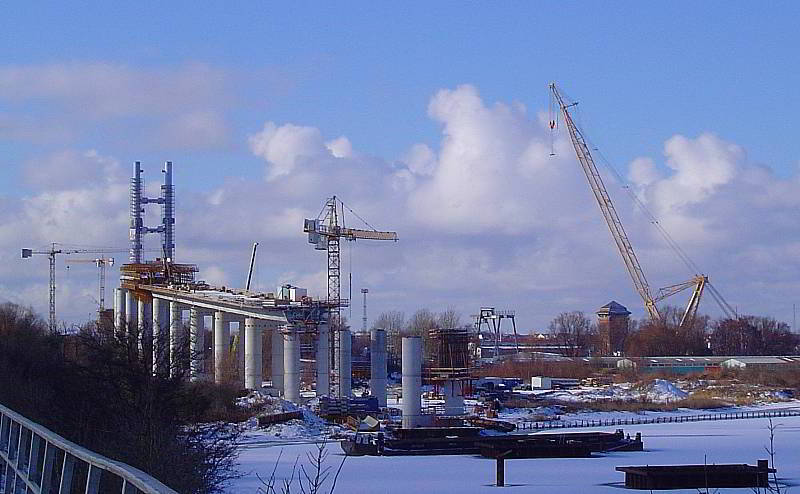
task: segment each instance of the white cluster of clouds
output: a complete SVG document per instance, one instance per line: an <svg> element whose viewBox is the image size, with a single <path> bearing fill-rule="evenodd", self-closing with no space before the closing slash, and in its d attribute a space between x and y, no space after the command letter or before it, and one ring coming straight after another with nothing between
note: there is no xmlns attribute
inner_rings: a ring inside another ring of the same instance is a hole
<svg viewBox="0 0 800 494"><path fill-rule="evenodd" d="M577 309L590 311L614 298L639 314L643 313L565 134L558 135L552 157L546 122L517 102L485 102L477 88L467 85L438 91L430 100L427 115L441 126L441 136L435 145L416 143L411 135L406 153L396 159L370 156L368 143L352 143L346 136L326 136L314 126L269 121L236 140L264 163L263 181L249 181L232 174L209 194L181 187L181 160L175 157L178 192L178 258L200 264L202 276L211 283L242 285L251 242L261 242L257 282L263 290L291 280L322 296L325 286L323 254L313 250L302 235L302 218L316 217L326 197L336 194L377 228L397 230L401 240L396 244L359 243L344 252L345 267L352 262L355 294L363 286L370 287L372 315L381 310L454 307L467 317L482 305L517 309L523 328L541 328L559 312ZM800 235L794 223L800 210L799 177L782 178L749 160L742 148L710 133L694 136L675 135L664 144L664 157L640 157L630 162L627 175L639 197L728 297L744 311L785 316L786 292L800 288ZM38 246L53 240L91 245L125 245L127 229L127 167L104 155L110 151L77 151L68 149L27 161L22 174L34 190L19 201L0 197L0 297L27 301L42 309L46 301L45 264L35 269L15 259L22 244ZM82 91L78 69L56 65L42 83L26 68L0 69L0 94L29 84L27 98L55 98L77 91L79 104L91 107L94 119L175 97L170 111L201 135L203 128L225 127L193 99L216 98L226 78L209 67L184 67L168 75L138 74L124 67L96 67L85 78L110 81L114 93ZM654 287L681 281L691 275L668 253L647 221L610 178L607 184ZM64 317L77 317L87 310L69 311L87 300L77 282L68 288ZM149 94L138 87L142 77L155 79L155 90ZM197 87L194 82L193 70L208 79ZM716 314L709 298L702 309ZM92 285L88 274L81 286ZM126 102L112 101L127 94Z"/></svg>

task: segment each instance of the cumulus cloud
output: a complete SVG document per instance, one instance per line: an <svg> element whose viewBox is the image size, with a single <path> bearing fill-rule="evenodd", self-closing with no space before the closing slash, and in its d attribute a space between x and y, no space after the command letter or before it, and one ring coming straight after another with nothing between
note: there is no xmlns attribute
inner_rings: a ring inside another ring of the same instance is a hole
<svg viewBox="0 0 800 494"><path fill-rule="evenodd" d="M59 142L95 131L97 125L104 124L106 142L117 134L120 141L129 142L132 136L171 148L204 149L225 146L229 129L222 113L234 102L230 92L231 78L225 71L205 64L193 64L148 68L101 62L64 63L0 66L0 101L5 104L7 113L0 115L0 133L35 142ZM124 124L134 118L138 124L134 127Z"/></svg>
<svg viewBox="0 0 800 494"><path fill-rule="evenodd" d="M454 307L466 317L482 304L516 309L523 329L542 329L558 312L577 309L590 311L615 298L640 316L644 313L565 134L555 140L556 157L551 157L547 123L517 103L485 101L474 86L464 86L438 91L430 100L428 116L441 126L440 139L424 144L409 138L408 150L396 159L375 157L353 145L346 136L325 136L319 129L299 123L267 122L247 138L250 152L263 160L266 180L253 181L233 175L209 191L191 191L180 186L187 170L175 167L178 194L177 259L197 263L208 282L241 285L245 277L252 242L260 242L257 270L258 286L271 292L280 282L294 282L321 296L325 294L325 253L313 250L302 232L302 218L316 217L326 197L336 194L376 228L399 231L399 243L349 242L342 247L345 270L352 269L354 294L361 287L371 288L371 316L383 310ZM644 156L631 162L626 173L639 196L730 300L744 311L778 314L783 293L798 289L800 236L795 225L800 206L800 179L777 177L770 169L750 162L742 148L713 134L671 137L664 145L664 156ZM105 245L127 244L127 177L105 153L67 149L29 160L24 177L39 187L19 201L0 200L0 247L15 258L22 244L37 246L52 241ZM647 217L639 213L613 180L606 182L653 287L685 280L689 275L656 237ZM46 262L36 274L9 254L0 254L0 297L19 287L45 287ZM66 283L76 306L80 292L72 279ZM716 314L708 299L701 310ZM348 225L361 226L358 219L348 215ZM35 296L46 306L46 289ZM84 285L93 286L93 278L87 274Z"/></svg>
<svg viewBox="0 0 800 494"><path fill-rule="evenodd" d="M320 131L316 128L289 124L278 126L272 122L267 122L261 131L249 137L250 148L253 153L261 157L269 163L267 179L272 180L291 173L294 169L303 163L333 155L324 142Z"/></svg>

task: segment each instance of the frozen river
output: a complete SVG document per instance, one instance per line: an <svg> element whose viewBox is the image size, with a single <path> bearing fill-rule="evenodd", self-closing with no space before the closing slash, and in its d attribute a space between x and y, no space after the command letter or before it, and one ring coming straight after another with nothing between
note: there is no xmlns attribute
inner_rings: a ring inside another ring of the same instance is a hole
<svg viewBox="0 0 800 494"><path fill-rule="evenodd" d="M643 432L645 452L621 452L583 459L541 459L511 460L506 462L506 482L511 492L556 493L620 493L624 479L623 474L614 470L616 466L629 465L691 463L744 463L755 464L756 460L768 458L764 448L769 444L768 419L747 419L727 421L630 426L625 433ZM417 493L456 494L497 492L494 482L495 462L485 458L465 456L430 456L426 457L350 457L345 462L335 492L344 494ZM298 457L304 462L306 453L317 450L313 444L261 442L255 436L252 444L242 449L239 468L245 476L230 485L229 492L256 494L260 485L256 472L265 479L269 476L281 454L275 477L284 478L289 476ZM779 478L788 485L800 484L800 417L784 417L772 420L778 425L775 439L776 463ZM338 444L330 443L328 464L335 469L342 457ZM753 492L749 489L722 489L721 492Z"/></svg>

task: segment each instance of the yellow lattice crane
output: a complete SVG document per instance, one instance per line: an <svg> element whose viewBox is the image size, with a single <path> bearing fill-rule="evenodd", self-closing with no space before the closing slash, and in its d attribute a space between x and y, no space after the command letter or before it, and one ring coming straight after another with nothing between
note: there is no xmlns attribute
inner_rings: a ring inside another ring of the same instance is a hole
<svg viewBox="0 0 800 494"><path fill-rule="evenodd" d="M710 284L707 276L697 272L695 265L637 199L639 203L665 238L670 246L687 265L697 273L690 280L661 288L656 296L652 295L648 282L591 154L586 138L573 120L570 109L576 106L578 102L568 102L553 82L549 87L555 105L551 105L551 113L556 105L568 130L575 152L629 274L637 291L642 299L652 320L659 321L663 320L656 303L689 288L694 289L680 322L680 328L690 325L695 319L698 307L705 288L709 288L712 295L727 317L734 317L735 312L716 289ZM557 115L551 115L550 128L554 130L557 126Z"/></svg>

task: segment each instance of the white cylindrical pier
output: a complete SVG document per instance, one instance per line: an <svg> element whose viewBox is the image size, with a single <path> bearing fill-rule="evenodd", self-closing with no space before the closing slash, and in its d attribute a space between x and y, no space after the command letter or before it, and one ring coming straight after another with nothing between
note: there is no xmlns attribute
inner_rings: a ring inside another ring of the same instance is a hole
<svg viewBox="0 0 800 494"><path fill-rule="evenodd" d="M157 298L153 298L152 303L152 323L153 345L153 352L152 356L153 364L153 372L157 374L163 375L168 372L169 350L166 344L166 330L164 316L164 308L167 304L164 300Z"/></svg>
<svg viewBox="0 0 800 494"><path fill-rule="evenodd" d="M352 393L352 337L349 329L344 328L339 331L339 367L338 384L339 390L338 397L343 398L350 397Z"/></svg>
<svg viewBox="0 0 800 494"><path fill-rule="evenodd" d="M197 307L191 307L189 319L190 335L190 347L189 351L190 365L190 380L195 381L200 380L204 373L204 362L205 336L204 317Z"/></svg>
<svg viewBox="0 0 800 494"><path fill-rule="evenodd" d="M230 336L229 325L224 312L219 310L214 312L214 377L216 383L222 383L224 374L224 366L227 361Z"/></svg>
<svg viewBox="0 0 800 494"><path fill-rule="evenodd" d="M402 345L402 428L413 428L419 426L421 419L421 386L422 354L422 341L419 336L403 337Z"/></svg>
<svg viewBox="0 0 800 494"><path fill-rule="evenodd" d="M261 389L263 383L262 368L262 329L255 318L247 317L243 326L239 328L244 330L245 384L246 389Z"/></svg>
<svg viewBox="0 0 800 494"><path fill-rule="evenodd" d="M284 353L283 336L278 328L273 328L271 331L271 379L273 387L282 396L284 392Z"/></svg>
<svg viewBox="0 0 800 494"><path fill-rule="evenodd" d="M238 330L236 352L236 360L238 380L237 383L242 389L246 389L245 366L246 368L245 357L245 341L246 337L245 330L246 325L245 318L243 318L238 321ZM256 319L255 323L259 326L259 333L263 335L263 328L260 321Z"/></svg>
<svg viewBox="0 0 800 494"><path fill-rule="evenodd" d="M125 325L125 319L126 295L127 289L121 288L114 288L114 324L117 331L123 330Z"/></svg>
<svg viewBox="0 0 800 494"><path fill-rule="evenodd" d="M285 326L282 332L284 349L283 353L284 371L284 399L293 403L299 403L300 379L300 340L299 335L295 326L290 324Z"/></svg>
<svg viewBox="0 0 800 494"><path fill-rule="evenodd" d="M170 301L170 334L170 365L171 373L174 377L182 370L184 357L183 347L184 341L182 330L181 306L178 302Z"/></svg>
<svg viewBox="0 0 800 494"><path fill-rule="evenodd" d="M387 405L387 396L386 392L387 378L386 334L386 331L382 329L372 329L370 341L370 365L371 369L370 390L370 394L377 398L379 407L385 408Z"/></svg>
<svg viewBox="0 0 800 494"><path fill-rule="evenodd" d="M324 321L318 325L318 334L316 354L316 392L317 396L328 396L330 393L330 338L329 328L328 323Z"/></svg>
<svg viewBox="0 0 800 494"><path fill-rule="evenodd" d="M134 293L129 290L126 290L125 297L125 331L130 336L136 327L137 303Z"/></svg>

